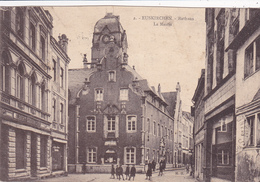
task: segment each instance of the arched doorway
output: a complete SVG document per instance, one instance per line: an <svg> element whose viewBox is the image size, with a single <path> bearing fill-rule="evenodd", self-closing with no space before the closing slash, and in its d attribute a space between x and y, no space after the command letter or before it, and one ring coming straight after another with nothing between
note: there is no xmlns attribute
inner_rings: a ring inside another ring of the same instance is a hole
<svg viewBox="0 0 260 182"><path fill-rule="evenodd" d="M115 150L113 149L107 149L104 156L104 163L112 163L116 164L117 162L117 154Z"/></svg>

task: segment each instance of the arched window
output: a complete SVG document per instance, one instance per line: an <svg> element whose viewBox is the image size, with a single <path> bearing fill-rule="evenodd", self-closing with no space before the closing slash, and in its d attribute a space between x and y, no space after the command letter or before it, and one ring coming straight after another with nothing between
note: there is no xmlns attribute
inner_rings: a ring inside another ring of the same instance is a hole
<svg viewBox="0 0 260 182"><path fill-rule="evenodd" d="M23 100L24 100L25 96L24 98L25 93L24 88L24 69L22 65L23 64L19 64L17 74L17 97Z"/></svg>
<svg viewBox="0 0 260 182"><path fill-rule="evenodd" d="M16 10L16 30L19 37L23 38L24 34L24 13L22 9L23 8L17 7Z"/></svg>
<svg viewBox="0 0 260 182"><path fill-rule="evenodd" d="M36 91L36 76L34 72L31 77L30 94L29 92L31 99L31 104L35 106L36 106L36 94L37 96Z"/></svg>
<svg viewBox="0 0 260 182"><path fill-rule="evenodd" d="M8 93L10 92L10 70L9 66L8 62L9 64L9 59L5 51L4 53L3 51L2 58L0 66L1 74L0 80L1 84L1 90L2 90Z"/></svg>

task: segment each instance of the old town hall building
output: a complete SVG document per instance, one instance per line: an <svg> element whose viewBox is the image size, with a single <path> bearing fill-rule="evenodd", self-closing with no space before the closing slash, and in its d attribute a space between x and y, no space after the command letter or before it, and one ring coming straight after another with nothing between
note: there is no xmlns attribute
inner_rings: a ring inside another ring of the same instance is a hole
<svg viewBox="0 0 260 182"><path fill-rule="evenodd" d="M138 171L149 160L154 160L158 162L163 158L170 166L176 161L174 158L174 119L175 115L181 107L180 103L179 90L180 86L177 83L176 92L168 92L166 95L169 100L165 100L159 84L156 90L148 84L147 80L143 79L133 68L128 65L127 42L126 32L123 28L119 21L119 17L108 13L105 17L99 20L95 25L93 34L91 62L87 61L86 54L83 62L84 68L69 70L69 156L68 154L69 171L74 172L81 172L82 164L87 163L87 172L110 170L110 164L136 164Z"/></svg>

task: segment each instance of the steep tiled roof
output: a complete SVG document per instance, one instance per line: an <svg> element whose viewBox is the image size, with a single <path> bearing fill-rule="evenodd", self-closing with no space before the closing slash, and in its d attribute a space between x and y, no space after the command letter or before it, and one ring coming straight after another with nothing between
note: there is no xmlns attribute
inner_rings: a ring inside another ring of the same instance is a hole
<svg viewBox="0 0 260 182"><path fill-rule="evenodd" d="M177 92L163 92L161 93L165 100L167 104L168 104L167 109L170 115L170 116L174 117L175 110L176 104Z"/></svg>
<svg viewBox="0 0 260 182"><path fill-rule="evenodd" d="M93 72L97 70L95 69L79 68L81 69L69 69L68 73L69 91L69 103L72 104L75 102L78 91L83 87L85 79L90 77Z"/></svg>

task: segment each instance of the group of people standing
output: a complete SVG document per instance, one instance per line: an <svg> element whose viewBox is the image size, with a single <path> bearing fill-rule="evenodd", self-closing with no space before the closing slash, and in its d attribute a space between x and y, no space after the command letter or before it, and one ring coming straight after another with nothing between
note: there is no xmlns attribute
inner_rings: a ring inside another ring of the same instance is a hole
<svg viewBox="0 0 260 182"><path fill-rule="evenodd" d="M146 171L146 179L150 180L152 175L152 171L155 171L156 166L156 162L153 160L151 163L149 160L148 165L148 167ZM166 163L165 160L161 160L159 163L159 172L158 176L162 176L163 175L163 171L164 171L166 167Z"/></svg>
<svg viewBox="0 0 260 182"><path fill-rule="evenodd" d="M121 175L123 180L127 179L125 180L131 180L132 177L133 179L134 180L136 172L136 171L135 165L132 165L131 170L129 165L127 165L125 172L125 178L124 178L122 165L117 166L119 165L117 165L115 169L113 164L112 163L111 170L111 178L114 179L115 179L115 175L116 173L116 178L120 180L121 179Z"/></svg>
<svg viewBox="0 0 260 182"><path fill-rule="evenodd" d="M115 175L116 175L116 179L120 179L119 180L122 178L124 180L131 180L132 177L134 181L136 171L135 165L132 165L131 170L129 165L128 164L124 172L122 166L123 165L116 165L116 169L114 166L114 164L112 164L111 169L111 177L109 178L115 179ZM151 161L148 162L147 167L145 170L146 172L146 180L151 180L152 172L155 171L156 165L156 163L153 159L152 163ZM164 171L166 167L166 162L163 160L162 159L159 163L159 175L157 176L162 176ZM125 175L125 177L124 178L124 173Z"/></svg>

